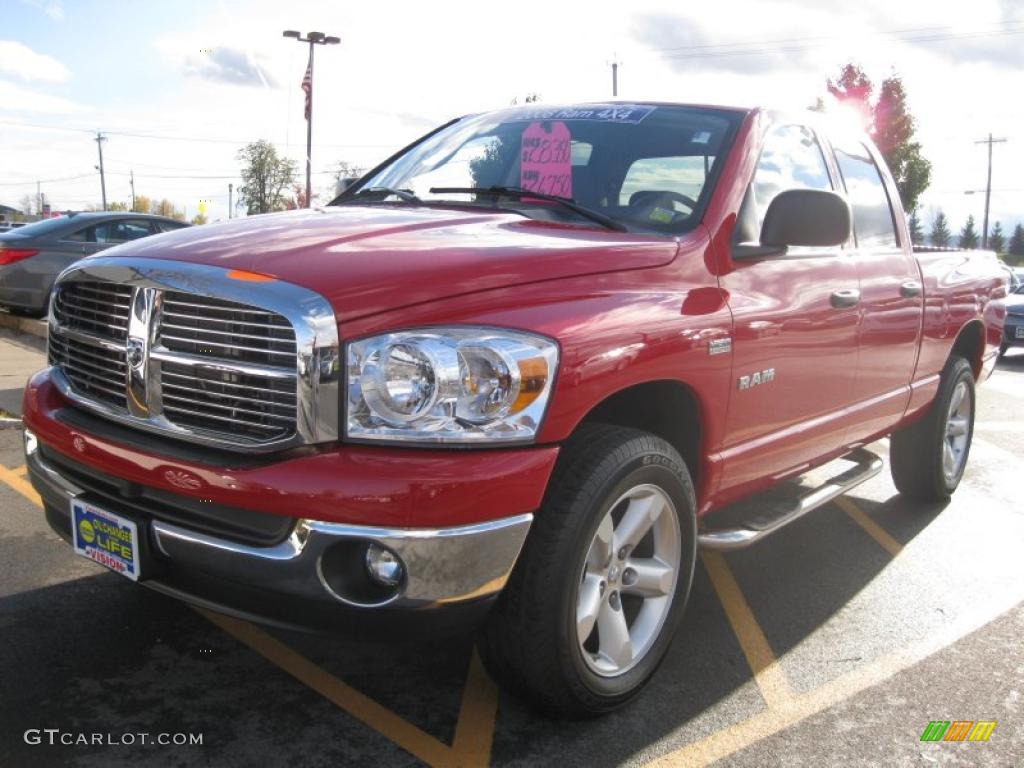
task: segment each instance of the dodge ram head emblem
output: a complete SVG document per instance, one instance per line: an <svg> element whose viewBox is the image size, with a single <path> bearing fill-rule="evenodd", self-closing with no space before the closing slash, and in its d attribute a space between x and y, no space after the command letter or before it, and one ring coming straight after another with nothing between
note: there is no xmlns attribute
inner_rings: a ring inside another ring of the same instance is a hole
<svg viewBox="0 0 1024 768"><path fill-rule="evenodd" d="M141 340L134 338L127 339L127 362L130 367L137 368L144 362L145 356L144 344Z"/></svg>
<svg viewBox="0 0 1024 768"><path fill-rule="evenodd" d="M768 368L749 375L740 376L738 380L738 389L744 390L773 381L775 373L774 368Z"/></svg>
<svg viewBox="0 0 1024 768"><path fill-rule="evenodd" d="M171 484L182 489L195 490L201 487L202 481L198 478L186 472L172 469L168 469L163 474L164 478Z"/></svg>

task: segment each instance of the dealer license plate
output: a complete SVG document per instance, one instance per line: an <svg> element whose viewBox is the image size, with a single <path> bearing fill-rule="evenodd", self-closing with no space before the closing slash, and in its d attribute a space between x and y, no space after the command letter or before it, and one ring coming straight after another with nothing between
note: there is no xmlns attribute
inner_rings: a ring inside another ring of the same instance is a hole
<svg viewBox="0 0 1024 768"><path fill-rule="evenodd" d="M71 499L71 514L73 545L77 553L94 561L135 581L139 579L139 540L137 523L78 499Z"/></svg>

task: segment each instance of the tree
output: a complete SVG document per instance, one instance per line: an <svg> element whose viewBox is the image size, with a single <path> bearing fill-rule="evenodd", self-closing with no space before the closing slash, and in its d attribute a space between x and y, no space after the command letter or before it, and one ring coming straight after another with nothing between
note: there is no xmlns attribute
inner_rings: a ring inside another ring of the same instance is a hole
<svg viewBox="0 0 1024 768"><path fill-rule="evenodd" d="M1005 237L1000 222L995 222L989 233L988 242L988 248L998 254L1004 253L1006 244Z"/></svg>
<svg viewBox="0 0 1024 768"><path fill-rule="evenodd" d="M145 213L150 213L152 205L150 198L144 195L136 195L134 199L134 203L132 207L132 212Z"/></svg>
<svg viewBox="0 0 1024 768"><path fill-rule="evenodd" d="M912 244L916 245L920 245L924 243L924 235L920 219L918 215L917 209L912 210L908 219L908 227Z"/></svg>
<svg viewBox="0 0 1024 768"><path fill-rule="evenodd" d="M951 236L947 218L944 213L940 210L935 216L932 222L930 237L931 245L938 247L948 247L950 242Z"/></svg>
<svg viewBox="0 0 1024 768"><path fill-rule="evenodd" d="M967 220L959 235L959 247L965 249L973 249L978 247L978 234L975 227L975 220L973 215L969 215Z"/></svg>
<svg viewBox="0 0 1024 768"><path fill-rule="evenodd" d="M171 218L183 221L185 220L185 215L183 211L178 210L170 200L166 199L162 199L158 202L154 201L151 205L151 212L154 214Z"/></svg>
<svg viewBox="0 0 1024 768"><path fill-rule="evenodd" d="M872 104L873 84L861 68L851 63L844 66L837 81L828 80L827 89L841 104L852 108L860 115L864 128L874 139L894 178L905 210L916 208L919 197L930 184L931 162L922 156L920 143L913 140L916 130L916 121L908 109L905 89L900 76L893 75L882 81L877 100Z"/></svg>
<svg viewBox="0 0 1024 768"><path fill-rule="evenodd" d="M1007 250L1009 254L1019 257L1024 257L1024 225L1017 223L1011 236Z"/></svg>
<svg viewBox="0 0 1024 768"><path fill-rule="evenodd" d="M236 156L243 164L241 175L243 183L239 189L239 200L245 203L249 215L284 210L287 202L283 191L295 184L296 162L288 158L279 157L274 145L263 139L246 145Z"/></svg>
<svg viewBox="0 0 1024 768"><path fill-rule="evenodd" d="M112 201L108 203L107 210L112 211L123 211L127 212L129 209L129 205L125 202L116 201Z"/></svg>
<svg viewBox="0 0 1024 768"><path fill-rule="evenodd" d="M33 212L37 204L37 198L33 195L25 194L20 198L18 206L21 212L26 216L32 215Z"/></svg>
<svg viewBox="0 0 1024 768"><path fill-rule="evenodd" d="M203 225L208 223L208 218L206 214L200 211L197 215L192 218L191 223L194 225Z"/></svg>

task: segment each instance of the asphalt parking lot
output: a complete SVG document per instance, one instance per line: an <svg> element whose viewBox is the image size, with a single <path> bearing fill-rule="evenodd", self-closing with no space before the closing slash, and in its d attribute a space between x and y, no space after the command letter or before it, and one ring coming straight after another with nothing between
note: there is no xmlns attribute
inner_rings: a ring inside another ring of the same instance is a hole
<svg viewBox="0 0 1024 768"><path fill-rule="evenodd" d="M703 556L684 625L653 684L632 706L614 715L584 723L549 722L496 690L477 662L470 637L428 642L407 638L393 645L356 644L340 638L271 631L183 606L76 556L45 524L37 497L25 479L19 430L0 430L0 765L360 765L571 766L650 765L1024 765L1024 570L1020 563L1024 540L1024 352L1012 352L980 391L974 447L965 482L949 505L921 508L898 497L887 472L747 551ZM988 741L922 742L924 729L933 721L996 721ZM201 735L202 744L141 744L142 734ZM110 744L59 743L96 734ZM45 729L58 729L53 746Z"/></svg>

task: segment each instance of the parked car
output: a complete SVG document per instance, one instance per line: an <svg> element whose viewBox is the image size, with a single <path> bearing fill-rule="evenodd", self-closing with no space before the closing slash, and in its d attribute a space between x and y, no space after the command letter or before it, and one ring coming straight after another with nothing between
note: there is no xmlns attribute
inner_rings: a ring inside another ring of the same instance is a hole
<svg viewBox="0 0 1024 768"><path fill-rule="evenodd" d="M164 217L146 214L115 212L85 212L50 218L0 233L0 305L23 313L35 315L45 314L54 280L61 271L79 259L115 245L151 235L187 227L186 223Z"/></svg>
<svg viewBox="0 0 1024 768"><path fill-rule="evenodd" d="M1002 336L1006 279L990 252L913 253L896 185L869 139L833 132L813 114L649 103L516 108L453 120L373 169L327 207L230 221L133 243L73 265L58 280L49 329L49 367L31 378L24 397L26 464L50 525L79 553L158 591L238 616L284 625L407 638L414 631L481 627L481 655L496 679L551 713L580 716L615 709L635 695L654 672L669 646L691 590L697 547L722 550L748 546L881 471L882 460L862 447L891 434L890 467L898 491L914 499L946 500L963 478L972 438L976 384L992 373ZM811 469L815 485L779 484Z"/></svg>
<svg viewBox="0 0 1024 768"><path fill-rule="evenodd" d="M1004 337L998 355L1002 358L1010 347L1024 346L1024 283L1019 283L1006 300L1006 319L1004 331Z"/></svg>

